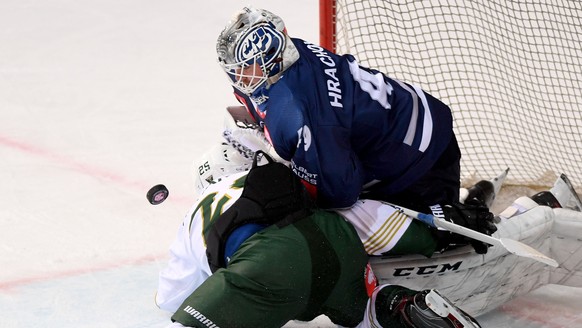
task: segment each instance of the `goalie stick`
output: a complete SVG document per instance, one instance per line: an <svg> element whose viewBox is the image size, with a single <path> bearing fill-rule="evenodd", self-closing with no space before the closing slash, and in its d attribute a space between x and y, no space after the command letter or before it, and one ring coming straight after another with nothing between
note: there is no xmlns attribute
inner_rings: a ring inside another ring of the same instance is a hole
<svg viewBox="0 0 582 328"><path fill-rule="evenodd" d="M518 256L529 258L534 260L554 267L558 267L558 263L553 259L545 255L533 248L525 244L515 240L507 238L496 238L467 228L429 214L420 213L410 209L401 207L401 206L390 204L404 214L412 218L417 219L432 227L439 228L480 241L495 246L501 247L509 252Z"/></svg>

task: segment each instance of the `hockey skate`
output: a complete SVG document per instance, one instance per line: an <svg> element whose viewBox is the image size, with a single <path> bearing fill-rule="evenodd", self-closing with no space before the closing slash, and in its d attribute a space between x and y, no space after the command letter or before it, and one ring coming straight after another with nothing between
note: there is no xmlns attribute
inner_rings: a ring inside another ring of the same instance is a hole
<svg viewBox="0 0 582 328"><path fill-rule="evenodd" d="M536 203L554 208L565 208L580 212L582 211L582 202L570 181L565 174L561 174L554 184L554 186L548 191L543 191L536 194L531 197Z"/></svg>
<svg viewBox="0 0 582 328"><path fill-rule="evenodd" d="M576 211L582 211L582 202L579 197L572 184L568 178L565 174L561 174L550 191L556 198L563 208L567 208Z"/></svg>
<svg viewBox="0 0 582 328"><path fill-rule="evenodd" d="M489 207L493 204L496 196L500 191L504 181L508 174L510 168L508 168L495 178L488 180L481 180L471 187L469 188L460 188L460 194L459 201L464 204L483 205Z"/></svg>
<svg viewBox="0 0 582 328"><path fill-rule="evenodd" d="M403 295L396 298L393 302L393 310L399 312L403 321L407 326L417 328L458 328L465 327L472 328L481 327L476 320L460 309L453 305L454 304L435 290L425 290L412 295Z"/></svg>

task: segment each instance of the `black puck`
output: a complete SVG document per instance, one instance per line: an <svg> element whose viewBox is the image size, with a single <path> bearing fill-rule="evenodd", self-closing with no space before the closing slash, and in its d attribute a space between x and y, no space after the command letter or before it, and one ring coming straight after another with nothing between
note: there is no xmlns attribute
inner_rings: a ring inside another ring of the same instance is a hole
<svg viewBox="0 0 582 328"><path fill-rule="evenodd" d="M159 184L153 187L148 191L146 196L148 201L153 205L157 205L163 202L168 197L169 193L168 189L162 184Z"/></svg>

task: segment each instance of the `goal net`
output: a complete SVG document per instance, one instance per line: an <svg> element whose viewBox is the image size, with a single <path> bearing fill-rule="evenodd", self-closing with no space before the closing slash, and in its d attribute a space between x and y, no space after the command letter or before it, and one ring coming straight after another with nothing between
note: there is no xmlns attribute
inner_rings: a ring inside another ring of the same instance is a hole
<svg viewBox="0 0 582 328"><path fill-rule="evenodd" d="M477 1L437 0L425 1L339 0L320 0L321 45L340 54L351 53L365 66L378 69L390 76L421 87L449 105L453 111L454 127L463 154L462 163L462 179L493 177L510 167L508 182L523 185L551 185L559 173L566 173L578 188L582 184L582 3L578 0Z"/></svg>

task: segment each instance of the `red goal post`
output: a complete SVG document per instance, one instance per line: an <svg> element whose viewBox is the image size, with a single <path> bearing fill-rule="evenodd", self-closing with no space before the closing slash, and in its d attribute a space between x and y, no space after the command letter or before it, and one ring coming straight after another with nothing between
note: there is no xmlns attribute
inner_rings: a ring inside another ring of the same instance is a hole
<svg viewBox="0 0 582 328"><path fill-rule="evenodd" d="M320 0L320 46L321 46L333 52L335 52L336 21L335 0Z"/></svg>
<svg viewBox="0 0 582 328"><path fill-rule="evenodd" d="M455 119L455 131L463 152L462 167L462 178L483 178L496 176L507 167L511 169L508 180L514 184L544 186L551 185L559 173L566 173L577 187L582 186L582 45L582 2L577 0L479 1L438 0L416 1L355 0L320 0L320 45L339 54L352 53L363 65L382 70L390 76L421 87L450 105Z"/></svg>

